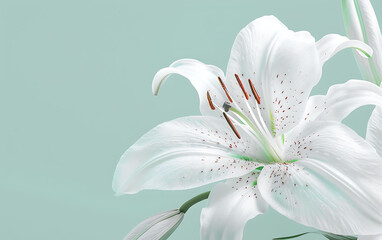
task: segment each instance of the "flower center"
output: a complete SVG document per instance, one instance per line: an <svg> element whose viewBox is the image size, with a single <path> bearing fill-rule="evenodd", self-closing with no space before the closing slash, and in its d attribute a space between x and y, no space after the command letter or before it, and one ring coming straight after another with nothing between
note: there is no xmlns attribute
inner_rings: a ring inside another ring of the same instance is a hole
<svg viewBox="0 0 382 240"><path fill-rule="evenodd" d="M231 111L241 120L241 124L245 125L249 129L252 136L259 142L263 149L265 154L269 161L274 162L282 163L283 162L280 155L282 151L281 150L282 146L278 146L276 137L272 136L265 124L261 115L259 111L257 115L251 114L254 121L252 121L244 114L236 108L232 106L227 102L225 102L223 107L228 110L225 112Z"/></svg>
<svg viewBox="0 0 382 240"><path fill-rule="evenodd" d="M234 99L231 98L224 83L220 77L217 77L228 99L221 107L214 104L212 101L209 91L207 91L207 99L210 106L211 110L217 109L221 111L223 116L234 133L240 140L241 136L234 125L238 126L245 131L249 132L252 135L262 148L264 152L268 162L279 163L283 162L281 157L283 146L283 136L279 137L272 135L267 127L261 114L259 106L261 103L261 99L252 82L249 78L248 81L251 91L256 101L254 101L254 112L249 101L249 96L238 74L234 74L239 86L243 93L245 98L244 102L249 115L244 114Z"/></svg>

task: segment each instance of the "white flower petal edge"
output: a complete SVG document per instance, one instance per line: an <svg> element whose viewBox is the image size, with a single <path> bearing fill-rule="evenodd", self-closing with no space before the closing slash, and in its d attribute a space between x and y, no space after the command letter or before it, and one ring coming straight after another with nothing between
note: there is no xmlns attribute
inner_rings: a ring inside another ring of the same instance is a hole
<svg viewBox="0 0 382 240"><path fill-rule="evenodd" d="M258 178L258 187L263 197L275 210L297 222L328 232L344 235L380 234L382 222L382 194L381 190L382 182L382 158L378 155L373 147L348 127L338 122L323 122L316 121L297 127L285 136L285 144L289 147L286 151L286 159L293 159L297 155L299 160L291 164L266 165Z"/></svg>
<svg viewBox="0 0 382 240"><path fill-rule="evenodd" d="M344 84L338 84L330 87L326 96L318 95L310 97L304 115L303 122L307 122L315 120L326 120L341 121L353 111L358 108L365 105L382 105L382 89L372 83L360 80L350 80Z"/></svg>
<svg viewBox="0 0 382 240"><path fill-rule="evenodd" d="M368 123L366 136L366 140L375 148L380 156L382 156L382 108L380 107L376 107L374 111L373 111Z"/></svg>
<svg viewBox="0 0 382 240"><path fill-rule="evenodd" d="M146 219L140 223L125 236L124 240L145 240L162 239L166 239L162 236L169 236L176 228L181 222L185 214L181 212L177 209L173 209L175 210L171 210L157 214Z"/></svg>
<svg viewBox="0 0 382 240"><path fill-rule="evenodd" d="M193 116L195 117L185 117L161 124L150 131L142 137L124 153L116 168L113 181L113 190L118 194L131 194L146 189L176 190L193 188L210 183L230 178L242 176L252 171L260 165L254 159L264 159L263 152L256 141L244 131L240 131L241 139L237 138L224 120L214 117Z"/></svg>
<svg viewBox="0 0 382 240"><path fill-rule="evenodd" d="M382 76L382 38L380 29L376 15L369 0L342 0L343 12L346 29L350 38L360 40L370 45L374 52L373 57L367 60L363 59L356 53L356 58L364 79L379 85L381 84ZM371 116L368 125L366 139L377 151L381 155L382 151L380 137L382 132L381 117L381 107L376 107ZM382 239L382 236L360 236L359 239Z"/></svg>
<svg viewBox="0 0 382 240"><path fill-rule="evenodd" d="M336 34L329 34L318 40L316 44L319 52L321 64L323 65L325 62L337 53L342 50L346 48L354 48L359 50L364 58L370 58L373 52L370 46L369 46L363 42L355 40L349 40L347 37Z"/></svg>
<svg viewBox="0 0 382 240"><path fill-rule="evenodd" d="M372 236L360 236L356 239L361 240L382 240L382 235L376 235Z"/></svg>
<svg viewBox="0 0 382 240"><path fill-rule="evenodd" d="M242 29L236 38L232 48L226 75L218 68L210 65L206 65L196 60L186 59L179 60L158 72L154 78L153 85L153 91L156 95L160 87L171 74L179 74L189 79L198 92L200 101L200 110L203 115L219 115L220 111L212 111L210 107L212 104L214 108L222 108L224 102L228 101L250 119L260 114L268 130L275 135L280 135L289 130L299 122L311 90L318 82L321 76L322 64L337 52L347 47L353 47L359 49L370 55L370 48L364 44L357 41L350 41L346 38L338 35L330 35L316 43L314 38L307 32L292 32L274 16L265 16L255 20ZM259 109L255 106L255 101L261 102ZM208 102L207 93L212 102Z"/></svg>
<svg viewBox="0 0 382 240"><path fill-rule="evenodd" d="M254 172L241 177L228 180L224 183L220 183L215 186L211 192L209 199L208 206L202 210L200 221L201 221L201 240L241 240L243 235L243 230L247 221L255 217L259 214L265 213L268 207L254 183L257 179L259 173Z"/></svg>
<svg viewBox="0 0 382 240"><path fill-rule="evenodd" d="M319 55L315 44L315 40L309 33L304 31L298 32L291 31L274 16L267 16L255 20L240 31L234 42L227 68L226 75L228 88L241 109L247 109L245 92L241 90L241 85L246 89L251 89L249 80L251 80L261 99L261 106L260 111L269 131L276 135L280 135L287 131L297 124L305 105L311 90L318 82L321 76L321 65L319 61ZM241 83L237 79L241 79Z"/></svg>
<svg viewBox="0 0 382 240"><path fill-rule="evenodd" d="M203 115L215 115L216 111L211 111L209 104L206 97L207 91L211 91L211 98L216 102L224 102L225 96L221 89L219 78L222 83L222 77L224 80L224 73L220 69L216 67L211 65L207 65L203 63L193 59L182 59L177 61L176 61L166 68L164 68L157 72L153 79L152 88L153 93L156 95L158 94L160 88L170 75L174 74L178 74L188 79L197 91L199 96L200 106L200 110Z"/></svg>
<svg viewBox="0 0 382 240"><path fill-rule="evenodd" d="M382 64L382 38L379 24L372 6L369 0L342 0L344 21L348 34L351 39L363 41L373 49L374 53L372 58L365 59L356 54L358 64L359 64L364 78L379 85L381 84Z"/></svg>

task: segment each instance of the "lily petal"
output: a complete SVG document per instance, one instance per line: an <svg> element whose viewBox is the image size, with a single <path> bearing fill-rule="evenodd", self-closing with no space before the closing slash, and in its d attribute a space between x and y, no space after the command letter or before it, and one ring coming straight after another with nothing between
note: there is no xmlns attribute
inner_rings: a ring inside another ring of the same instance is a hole
<svg viewBox="0 0 382 240"><path fill-rule="evenodd" d="M356 54L358 64L359 64L364 78L379 85L381 84L382 68L382 38L379 24L372 6L369 0L343 0L342 2L344 19L346 29L350 38L353 39L362 41L369 45L374 51L373 57L369 59L365 59Z"/></svg>
<svg viewBox="0 0 382 240"><path fill-rule="evenodd" d="M376 235L372 236L360 236L359 235L358 240L382 240L382 235Z"/></svg>
<svg viewBox="0 0 382 240"><path fill-rule="evenodd" d="M343 84L338 84L330 87L326 96L318 95L310 97L304 115L303 122L307 122L315 120L336 121L341 121L353 111L358 108L365 105L373 105L382 106L382 89L376 85L372 83L360 80L351 80Z"/></svg>
<svg viewBox="0 0 382 240"><path fill-rule="evenodd" d="M246 222L259 214L265 213L268 207L267 203L265 202L254 183L257 179L259 173L251 173L242 177L228 180L224 183L217 184L212 190L209 198L208 207L203 209L201 215L201 240L241 240Z"/></svg>
<svg viewBox="0 0 382 240"><path fill-rule="evenodd" d="M321 76L321 67L319 55L316 47L315 40L308 32L295 32L291 31L276 18L273 16L267 16L255 20L241 30L236 39L232 48L226 76L228 89L234 91L233 96L234 100L239 103L240 107L246 112L245 96L236 78L235 74L241 79L244 87L250 95L251 91L248 79L252 81L262 101L260 105L261 114L268 127L275 135L279 135L289 130L298 123L298 121L302 115L307 100L311 90L318 82ZM252 98L252 109L255 105L255 98Z"/></svg>
<svg viewBox="0 0 382 240"><path fill-rule="evenodd" d="M152 90L155 96L157 95L160 88L167 79L167 78L173 74L178 74L188 79L198 92L200 103L200 110L203 115L212 115L216 116L219 112L211 110L210 104L207 99L207 91L210 91L210 96L213 102L221 103L221 107L227 98L227 97L221 84L219 78L224 82L224 73L220 69L215 66L211 65L207 65L203 63L193 59L183 59L176 61L169 66L158 71L154 77L152 85Z"/></svg>
<svg viewBox="0 0 382 240"><path fill-rule="evenodd" d="M319 51L320 60L322 65L329 59L337 53L342 50L346 48L354 48L358 50L362 54L361 56L365 58L370 58L373 52L373 51L370 46L361 41L355 40L350 40L346 37L336 34L328 34L322 38L316 43L318 51Z"/></svg>
<svg viewBox="0 0 382 240"><path fill-rule="evenodd" d="M381 140L382 132L382 108L380 107L376 107L372 113L369 120L367 128L366 136L366 140L374 147L379 155L382 156L382 138Z"/></svg>
<svg viewBox="0 0 382 240"><path fill-rule="evenodd" d="M382 233L381 227L382 223L382 158L378 155L373 147L348 127L338 122L321 122L315 121L298 127L285 137L285 144L287 148L286 159L299 161L288 164L268 165L264 167L258 180L258 185L263 198L276 210L288 217L302 224L324 231L342 235L370 235Z"/></svg>
<svg viewBox="0 0 382 240"><path fill-rule="evenodd" d="M244 131L240 131L241 139L237 138L224 120L212 117L193 116L195 117L185 117L161 124L150 131L142 137L123 154L114 174L113 189L117 194L130 193L135 193L144 189L176 190L193 188L217 181L241 176L246 174L259 166L256 159L264 159L263 152L253 137L248 136Z"/></svg>

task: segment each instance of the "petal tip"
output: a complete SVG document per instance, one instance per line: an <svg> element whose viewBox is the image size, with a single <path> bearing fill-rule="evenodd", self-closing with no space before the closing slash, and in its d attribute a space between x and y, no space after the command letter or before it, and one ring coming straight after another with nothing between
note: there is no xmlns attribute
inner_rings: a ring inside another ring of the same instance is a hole
<svg viewBox="0 0 382 240"><path fill-rule="evenodd" d="M121 185L115 184L115 185L113 184L112 188L114 192L114 196L118 197L123 195L130 194L135 194L139 192L139 191L128 189L127 188L125 185Z"/></svg>
<svg viewBox="0 0 382 240"><path fill-rule="evenodd" d="M159 91L160 86L163 78L160 77L160 74L161 70L159 70L155 75L153 79L152 86L152 92L154 96L157 96Z"/></svg>
<svg viewBox="0 0 382 240"><path fill-rule="evenodd" d="M153 79L152 86L152 91L155 97L156 95L157 97L160 88L161 86L168 77L172 74L177 72L176 70L170 67L166 67L159 70L155 75Z"/></svg>
<svg viewBox="0 0 382 240"><path fill-rule="evenodd" d="M120 196L124 194L120 185L114 180L113 181L112 185L112 189L114 192L114 196Z"/></svg>
<svg viewBox="0 0 382 240"><path fill-rule="evenodd" d="M365 45L361 48L355 48L358 54L362 57L367 58L371 58L373 54L373 50L369 45L362 43Z"/></svg>
<svg viewBox="0 0 382 240"><path fill-rule="evenodd" d="M122 181L120 172L118 170L118 165L112 181L112 190L114 191L114 195L116 196L120 196L125 194L127 193L125 187L126 189L125 184L121 183L124 181Z"/></svg>
<svg viewBox="0 0 382 240"><path fill-rule="evenodd" d="M115 192L114 196L117 197L124 195L123 193L119 192Z"/></svg>

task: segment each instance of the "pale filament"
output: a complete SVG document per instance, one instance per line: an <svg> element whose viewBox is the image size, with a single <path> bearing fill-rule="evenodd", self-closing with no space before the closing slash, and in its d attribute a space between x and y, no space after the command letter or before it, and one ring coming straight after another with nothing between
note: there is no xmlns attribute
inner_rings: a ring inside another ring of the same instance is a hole
<svg viewBox="0 0 382 240"><path fill-rule="evenodd" d="M233 116L229 113L232 113L232 111L227 112L223 109L217 105L213 103L215 109L218 109L222 114L226 114L235 125L245 132L250 135L253 135L255 140L259 145L263 145L264 147L264 143L262 139L260 139L260 138L253 128L247 124L246 125L246 121L240 116L234 113L237 118L239 118L240 122ZM237 134L239 133L234 132L238 130L231 128L237 137ZM268 153L264 154L271 160L273 160L274 159L266 154Z"/></svg>
<svg viewBox="0 0 382 240"><path fill-rule="evenodd" d="M260 142L263 147L267 148L272 155L275 155L272 157L278 161L282 161L279 155L281 146L280 146L278 141L272 136L269 130L266 126L265 122L260 112L259 106L260 98L257 93L250 79L248 79L253 95L255 99L255 104L257 116L254 113L249 103L249 98L240 79L236 73L235 76L242 91L243 91L245 98L244 102L247 109L250 114L252 121L250 120L239 110L240 108L234 99L230 97L226 87L219 76L218 79L230 103L226 102L224 105L224 110L212 102L209 91L207 91L207 98L211 109L213 110L217 109L221 111L227 122L237 137L240 138L240 135L232 124L231 119L234 121L235 125L242 127L243 123L253 136ZM235 117L230 115L231 112L233 112ZM230 106L232 102L235 107ZM240 121L240 122L236 120L237 117ZM233 111L229 111L230 108Z"/></svg>
<svg viewBox="0 0 382 240"><path fill-rule="evenodd" d="M260 101L260 97L258 96L257 92L250 79L248 79L249 84L252 92L255 98L255 105L257 109L257 114L258 118L257 119L251 108L249 104L249 98L247 98L248 94L247 94L241 81L238 75L236 74L235 73L235 77L246 99L245 103L248 110L254 122L256 127L266 139L266 141L270 144L277 156L278 156L277 152L281 152L280 149L282 146L279 145L279 141L274 141L276 140L269 131L265 124L265 122L260 112L259 105ZM259 122L260 120L261 124L260 126ZM239 109L241 108L236 108Z"/></svg>

